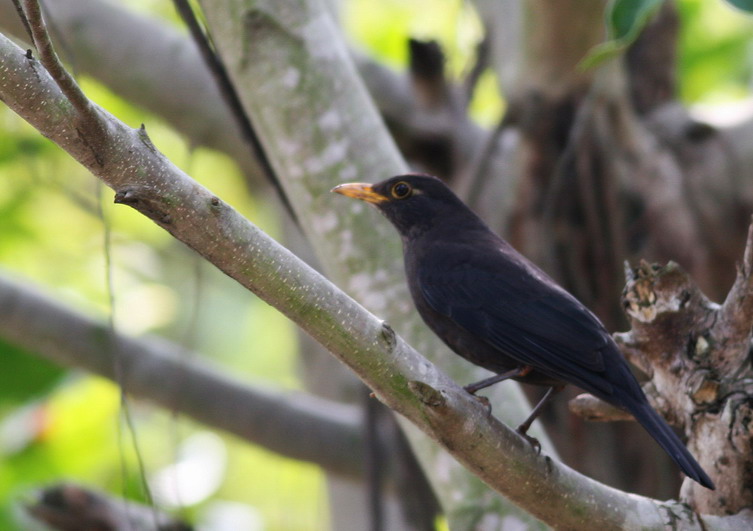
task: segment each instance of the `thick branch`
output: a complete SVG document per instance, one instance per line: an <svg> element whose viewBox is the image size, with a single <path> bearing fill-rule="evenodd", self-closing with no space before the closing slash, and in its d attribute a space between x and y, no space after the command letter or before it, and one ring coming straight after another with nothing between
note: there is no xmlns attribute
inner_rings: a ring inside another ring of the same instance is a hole
<svg viewBox="0 0 753 531"><path fill-rule="evenodd" d="M647 371L652 380L654 404L672 423L681 428L689 438L688 447L716 483L718 491L713 493L685 481L682 491L683 498L698 510L716 514L729 514L753 506L753 466L749 449L753 440L749 427L752 412L750 402L753 392L753 377L749 357L751 338L750 265L753 252L753 231L751 231L743 265L725 304L720 307L707 299L685 271L673 262L663 267L642 262L639 267L628 270L628 281L622 298L631 323L631 330L618 336L622 351Z"/></svg>
<svg viewBox="0 0 753 531"><path fill-rule="evenodd" d="M137 397L149 400L169 410L177 411L205 424L223 430L291 458L313 462L332 471L352 476L362 475L363 449L359 413L355 408L304 394L274 392L253 387L223 374L199 361L196 356L167 341L159 339L133 339L119 335L111 336L106 326L57 304L34 290L0 277L0 335L5 339L61 365L83 369L115 381L116 356L120 361L120 376L127 392Z"/></svg>
<svg viewBox="0 0 753 531"><path fill-rule="evenodd" d="M701 524L681 506L622 493L584 477L544 455L539 456L512 431L487 414L486 409L445 376L380 321L202 187L192 181L154 149L141 132L131 130L100 110L106 125L100 144L103 150L96 159L86 152L86 130L71 135L70 124L75 118L51 79L15 45L0 35L0 68L5 74L0 80L0 97L117 191L118 200L131 204L299 324L351 368L372 388L379 398L411 420L492 487L523 504L538 517L562 528L592 528L661 527L670 512L690 528ZM38 108L41 101L56 113L41 113Z"/></svg>
<svg viewBox="0 0 753 531"><path fill-rule="evenodd" d="M12 107L27 110L21 112L34 123L43 129L44 133L60 143L79 160L95 173L99 175L109 172L111 167L117 167L117 176L109 177L112 184L112 178L121 179L125 168L129 165L119 159L125 158L129 163L142 168L131 171L134 173L145 173L145 167L160 168L159 164L150 159L159 157L147 157L147 160L141 160L129 154L129 148L123 146L122 150L115 153L109 153L105 159L107 163L106 167L100 167L96 160L89 160L90 154L86 143L77 137L70 138L68 131L62 123L51 121L42 113L37 115L35 120L29 117L29 112L34 106L31 102L45 100L49 98L44 89L40 91L28 93L26 103L9 101ZM468 493L469 498L480 500L485 504L493 507L492 512L498 512L499 506L504 503L497 498L484 495L485 487L475 478L469 474L465 474L460 467L453 463L449 466L454 469L452 485L447 484L447 496L453 496L458 488L460 476L466 479L469 485L473 485L473 492ZM383 279L380 286L369 286L357 281L353 283L352 287L361 293L363 297L372 300L381 300L384 295L394 291L394 300L406 300L405 290L399 293L393 287L401 285L389 273L385 278L384 273L379 273L374 277ZM502 386L494 392L494 402L509 404L516 404L519 409L512 407L506 407L502 413L510 415L508 421L512 424L517 423L525 414L522 410L528 407L518 387L512 386ZM140 207L154 218L166 223L166 228L170 226L171 217L162 211L161 205L150 204L146 201L139 204ZM143 147L143 143L148 143L148 139L144 133L138 139L134 132L118 124L113 126L112 136L116 137L121 133L134 144ZM353 160L368 158L368 154L373 151L367 136L362 134L357 136L360 142L365 142L364 146L357 149L353 154ZM472 371L459 368L463 365L456 364L458 375L463 374L462 381L468 381L480 379L478 372L472 375ZM131 189L118 196L123 201L138 202L138 190ZM472 521L476 518L475 514L468 511L467 505L455 502L462 517L468 518ZM194 225L200 229L205 227L204 217L215 220L215 214L205 212ZM86 28L86 13L77 13L81 18L81 29ZM232 259L235 250L225 248L225 259ZM545 446L549 447L544 433L535 434ZM404 314L408 311L409 306L401 304L400 309ZM440 454L427 442L427 448L431 448L432 455ZM221 210L222 204L212 205L212 210ZM149 53L166 48L162 46L156 46L154 50L150 49ZM181 114L190 115L187 105ZM63 107L67 106L65 102L53 99ZM371 156L371 161L379 164L379 159ZM14 77L4 77L4 81L12 81ZM321 148L318 140L312 147ZM117 28L113 28L113 35L123 35L116 32ZM107 70L106 64L101 64L102 71ZM203 100L198 99L196 103L200 107ZM139 149L133 148L131 152L140 153ZM395 247L392 256L397 256L397 248ZM321 130L318 128L311 128L314 133ZM147 190L152 188L149 184L144 184ZM434 350L441 347L432 346L430 350ZM171 203L173 198L168 198L166 202ZM436 470L436 466L431 466L430 470ZM395 268L391 266L390 271L395 272ZM373 227L369 227L369 232L373 232ZM119 141L111 140L115 145ZM2 97L10 98L10 94ZM272 108L279 108L276 104ZM38 108L35 112L42 112ZM325 191L320 188L319 193ZM324 223L331 224L331 220ZM123 79L124 84L129 82ZM117 183L111 186L118 187ZM75 35L82 34L77 31ZM94 27L89 29L94 32ZM191 67L184 70L190 71ZM334 103L338 100L330 100ZM421 344L428 346L426 342ZM103 47L108 45L104 42ZM299 197L304 198L307 194ZM128 19L129 23L134 21ZM210 249L215 247L210 245ZM514 413L520 411L518 415Z"/></svg>

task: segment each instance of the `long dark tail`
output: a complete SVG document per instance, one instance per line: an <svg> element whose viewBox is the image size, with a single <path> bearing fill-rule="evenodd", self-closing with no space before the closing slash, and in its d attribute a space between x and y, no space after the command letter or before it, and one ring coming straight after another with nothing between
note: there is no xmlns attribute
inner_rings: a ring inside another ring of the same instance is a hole
<svg viewBox="0 0 753 531"><path fill-rule="evenodd" d="M705 487L714 491L715 487L713 482L686 448L678 437L664 420L648 403L644 402L629 408L631 412L639 422L677 464L688 477Z"/></svg>

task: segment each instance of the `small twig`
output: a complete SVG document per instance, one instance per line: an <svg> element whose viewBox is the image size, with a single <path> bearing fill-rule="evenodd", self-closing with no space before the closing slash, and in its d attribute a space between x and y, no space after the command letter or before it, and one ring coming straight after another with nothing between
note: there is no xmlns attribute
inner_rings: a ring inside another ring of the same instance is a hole
<svg viewBox="0 0 753 531"><path fill-rule="evenodd" d="M221 59L210 43L210 39L200 25L192 8L187 0L173 0L176 9L189 30L197 46L206 65L209 69L215 81L225 103L228 107L240 130L244 140L250 148L268 182L272 185L286 210L297 226L301 227L297 216L282 186L279 178L263 146L250 117L247 113Z"/></svg>
<svg viewBox="0 0 753 531"><path fill-rule="evenodd" d="M91 119L94 124L98 123L95 110L91 105L89 100L78 85L75 80L67 71L59 59L52 43L38 0L23 0L24 11L25 15L22 19L30 32L31 37L39 56L39 60L55 81L58 86L83 119Z"/></svg>
<svg viewBox="0 0 753 531"><path fill-rule="evenodd" d="M28 19L21 5L20 0L12 0L13 4L20 19L29 37L30 42L34 43L34 39Z"/></svg>
<svg viewBox="0 0 753 531"><path fill-rule="evenodd" d="M155 529L159 529L157 521L157 511L147 479L143 453L140 446L138 436L131 409L128 399L124 366L124 354L119 347L119 343L116 339L118 330L116 324L116 299L113 275L112 250L112 227L109 219L105 213L102 201L102 191L104 184L98 179L96 183L97 213L102 223L103 233L104 279L109 310L107 322L107 330L106 341L112 350L113 368L115 380L120 390L120 421L117 425L117 439L121 468L122 495L126 499L128 483L128 470L123 429L130 435L132 448L135 454L141 486L147 505L151 508ZM124 508L126 513L130 512L127 504Z"/></svg>
<svg viewBox="0 0 753 531"><path fill-rule="evenodd" d="M384 413L382 404L372 397L368 388L364 388L362 393L363 405L365 416L363 420L364 437L366 448L366 481L368 492L368 507L369 505L371 531L382 531L384 527L384 488L385 472L384 468L387 462L384 455L383 441L379 437L379 430L380 420Z"/></svg>
<svg viewBox="0 0 753 531"><path fill-rule="evenodd" d="M635 421L634 415L611 404L589 393L582 393L571 399L568 403L569 410L574 414L589 421L605 422L624 421ZM671 425L680 426L681 422L675 412L668 408L666 401L662 397L658 396L658 392L652 380L642 383L643 390L652 408L661 414Z"/></svg>

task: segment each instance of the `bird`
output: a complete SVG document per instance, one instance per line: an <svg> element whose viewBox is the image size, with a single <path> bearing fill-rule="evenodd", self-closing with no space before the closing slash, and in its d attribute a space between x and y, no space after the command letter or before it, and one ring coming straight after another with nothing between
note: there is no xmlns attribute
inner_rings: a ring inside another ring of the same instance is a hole
<svg viewBox="0 0 753 531"><path fill-rule="evenodd" d="M714 489L714 483L664 420L652 407L612 337L598 318L571 294L494 232L437 177L413 173L391 177L376 184L346 183L333 187L332 192L364 201L376 207L398 231L402 241L406 279L416 309L429 328L453 351L470 362L493 372L493 376L464 387L470 394L507 379L548 387L546 394L516 431L536 447L537 441L525 433L550 398L568 384L574 385L617 407L630 412L687 476L708 489Z"/></svg>

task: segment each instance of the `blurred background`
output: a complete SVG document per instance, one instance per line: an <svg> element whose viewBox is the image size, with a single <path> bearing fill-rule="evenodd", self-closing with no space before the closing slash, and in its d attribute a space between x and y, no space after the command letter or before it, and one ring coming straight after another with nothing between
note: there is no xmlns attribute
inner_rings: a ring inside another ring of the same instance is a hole
<svg viewBox="0 0 753 531"><path fill-rule="evenodd" d="M131 336L161 336L257 387L275 392L304 390L299 348L304 341L289 321L219 272L136 211L112 204L112 194L72 159L4 106L0 106L0 276L39 291L68 308L103 324L112 319L117 332ZM36 489L65 479L144 502L146 498L145 480L157 506L170 509L205 530L320 530L333 528L332 490L318 466L284 457L129 396L130 425L122 410L120 389L110 381L79 370L64 369L0 337L0 529L27 529L22 507L31 500ZM674 3L679 21L676 73L679 100L722 127L751 115L750 93L753 62L753 20L720 0L679 0ZM396 75L404 74L411 59L409 39L438 42L445 57L445 79L459 83L473 67L485 28L473 3L457 0L345 0L336 2L340 25L355 53L393 70ZM289 219L265 186L250 186L243 169L227 154L203 146L163 119L115 93L94 77L82 72L78 77L88 97L134 128L145 124L152 142L172 161L277 240L289 241ZM493 69L483 70L467 109L474 123L487 131L496 128L509 102L502 94ZM188 35L169 0L126 0L117 6L184 35ZM0 31L11 33L15 25L5 16L11 12L4 4L0 10ZM77 73L77 54L63 43L62 54ZM123 69L122 58L113 57L112 69ZM357 402L360 390L354 385L350 396ZM425 169L419 154L415 166Z"/></svg>

